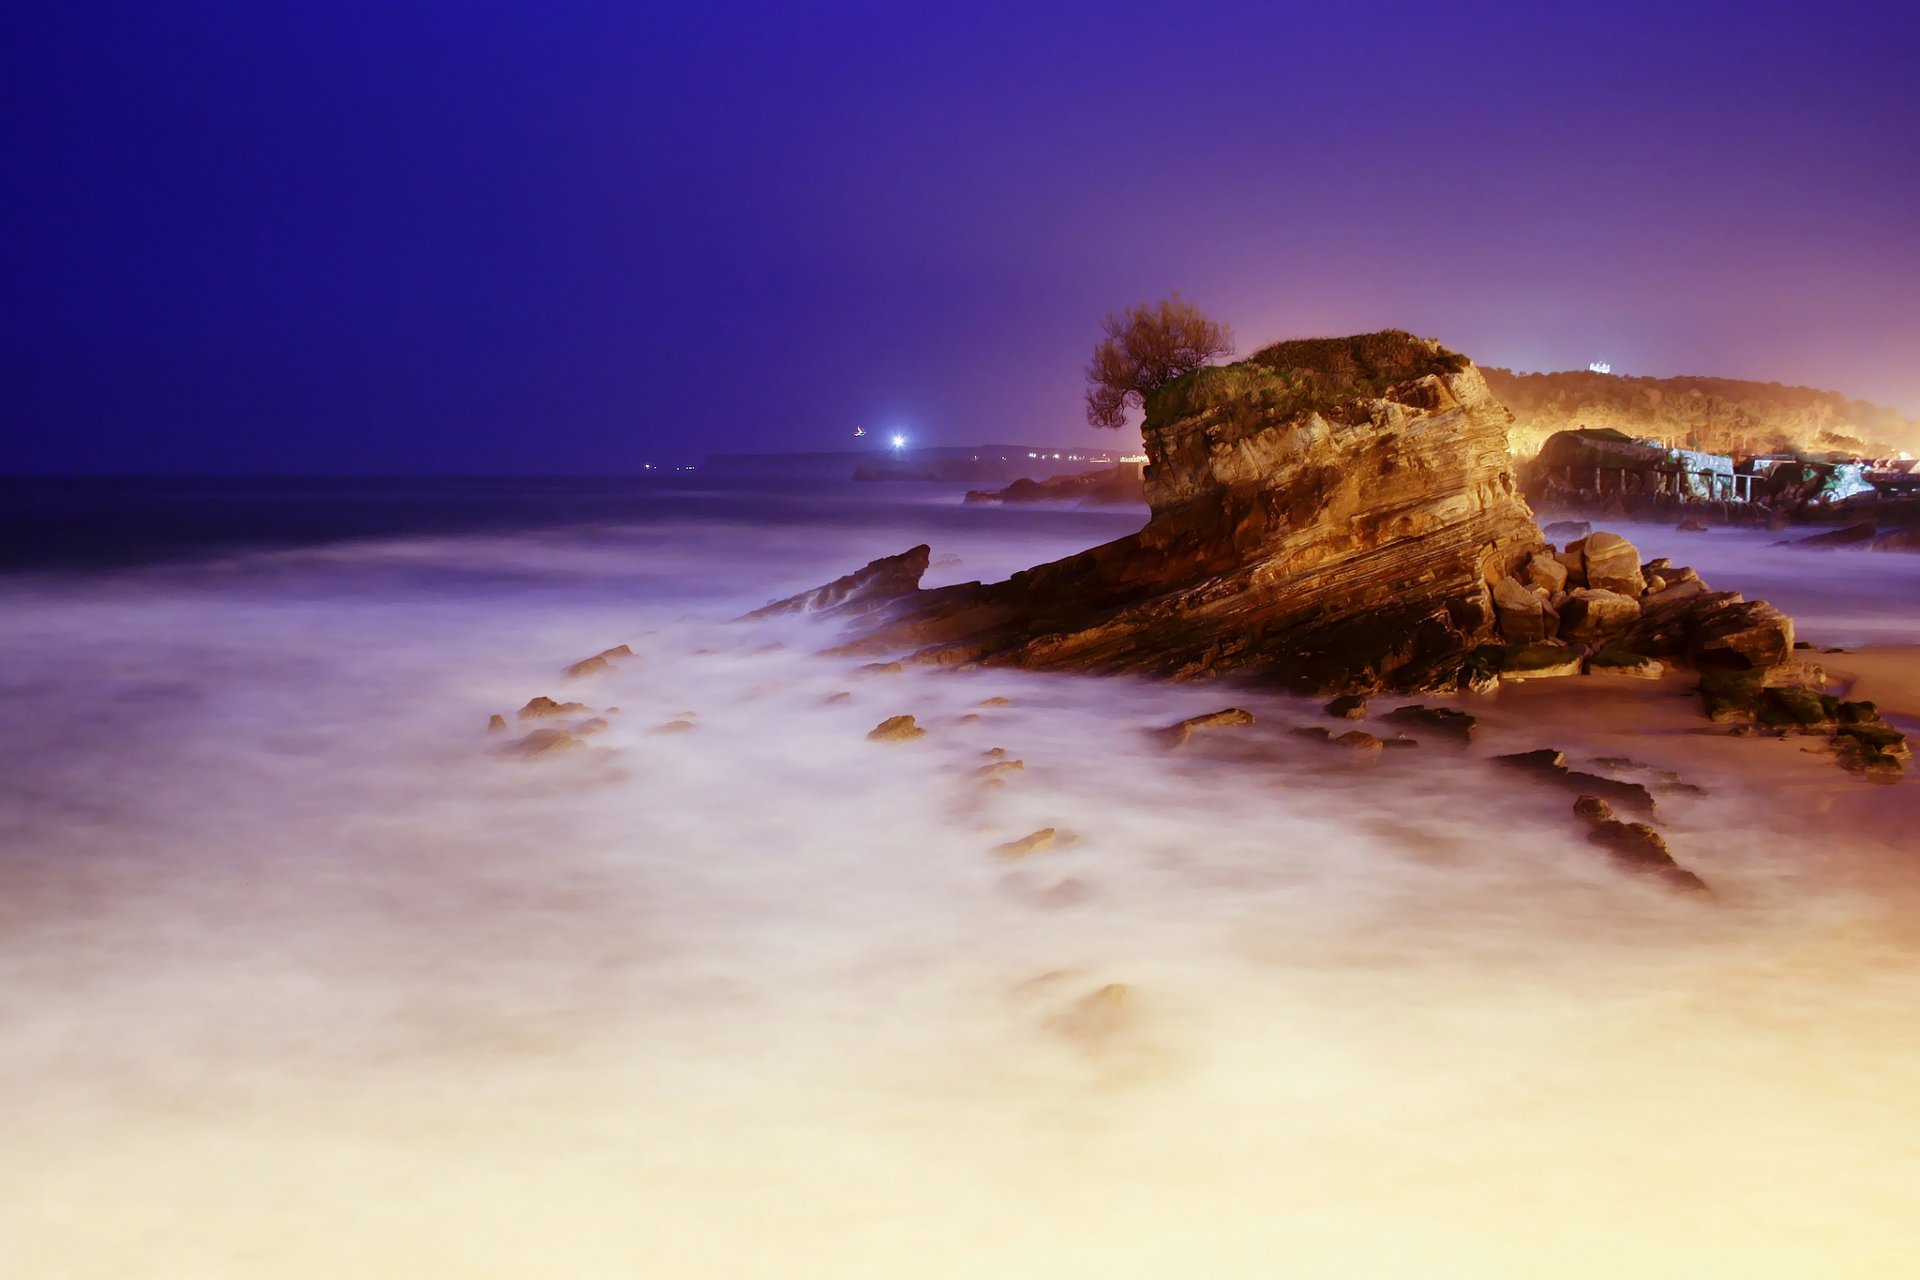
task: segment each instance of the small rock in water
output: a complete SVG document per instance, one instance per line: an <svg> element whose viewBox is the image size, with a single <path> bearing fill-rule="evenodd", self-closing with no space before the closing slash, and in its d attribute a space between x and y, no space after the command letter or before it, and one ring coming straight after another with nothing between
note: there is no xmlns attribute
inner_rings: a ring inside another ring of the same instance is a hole
<svg viewBox="0 0 1920 1280"><path fill-rule="evenodd" d="M1248 725L1254 723L1254 715L1242 708L1226 708L1221 710L1189 718L1157 731L1170 747L1186 745L1195 729Z"/></svg>
<svg viewBox="0 0 1920 1280"><path fill-rule="evenodd" d="M969 725L981 722L983 718L978 713L966 713L956 718L955 723L958 725Z"/></svg>
<svg viewBox="0 0 1920 1280"><path fill-rule="evenodd" d="M490 716L487 729L488 734L504 732L509 728L505 717L497 713Z"/></svg>
<svg viewBox="0 0 1920 1280"><path fill-rule="evenodd" d="M983 758L992 759L1001 759L1007 756L1007 751L1004 747L996 746L980 752Z"/></svg>
<svg viewBox="0 0 1920 1280"><path fill-rule="evenodd" d="M1425 727L1462 741L1470 741L1476 722L1474 715L1449 708L1437 708L1414 704L1395 709L1384 718L1391 722Z"/></svg>
<svg viewBox="0 0 1920 1280"><path fill-rule="evenodd" d="M1081 998L1047 1020L1046 1026L1049 1030L1077 1041L1093 1043L1108 1040L1128 1029L1133 1021L1130 991L1124 984L1108 984Z"/></svg>
<svg viewBox="0 0 1920 1280"><path fill-rule="evenodd" d="M1331 700L1325 707L1326 713L1332 717L1346 719L1361 719L1366 716L1368 701L1366 697L1359 695L1342 695Z"/></svg>
<svg viewBox="0 0 1920 1280"><path fill-rule="evenodd" d="M543 729L534 731L500 748L500 754L511 758L524 759L537 759L563 753L584 746L579 740L565 731L554 729Z"/></svg>
<svg viewBox="0 0 1920 1280"><path fill-rule="evenodd" d="M561 677L571 679L597 674L611 669L615 659L634 657L633 652L628 644L622 644L605 650L593 656L575 663L564 669Z"/></svg>
<svg viewBox="0 0 1920 1280"><path fill-rule="evenodd" d="M852 696L850 691L842 690L829 694L822 699L821 705L831 705L851 700Z"/></svg>
<svg viewBox="0 0 1920 1280"><path fill-rule="evenodd" d="M1382 751L1385 745L1381 739L1374 735L1361 730L1354 730L1338 736L1332 740L1335 744L1347 747L1359 753L1377 755Z"/></svg>
<svg viewBox="0 0 1920 1280"><path fill-rule="evenodd" d="M1575 801L1574 812L1588 823L1590 840L1608 852L1616 863L1629 870L1656 874L1676 888L1692 892L1706 892L1708 887L1698 875L1679 866L1672 857L1663 837L1651 827L1643 823L1626 823L1615 818L1609 805L1598 797L1584 794Z"/></svg>
<svg viewBox="0 0 1920 1280"><path fill-rule="evenodd" d="M913 714L891 716L884 720L868 733L867 738L873 741L902 741L915 739L925 736L927 731L917 725Z"/></svg>
<svg viewBox="0 0 1920 1280"><path fill-rule="evenodd" d="M1024 762L1019 759L1003 759L981 766L974 770L973 778L983 781L997 780L1010 773L1024 771Z"/></svg>
<svg viewBox="0 0 1920 1280"><path fill-rule="evenodd" d="M570 732L579 737L586 737L605 731L609 726L608 721L600 717L594 717L570 726Z"/></svg>
<svg viewBox="0 0 1920 1280"><path fill-rule="evenodd" d="M1055 844L1059 834L1055 828L1049 827L1035 831L1024 837L998 845L994 850L997 855L1009 858L1020 858L1052 848Z"/></svg>
<svg viewBox="0 0 1920 1280"><path fill-rule="evenodd" d="M982 707L998 707L1011 705L1011 699L996 695L982 700L975 705Z"/></svg>
<svg viewBox="0 0 1920 1280"><path fill-rule="evenodd" d="M587 712L591 710L585 704L577 702L559 703L547 696L536 696L518 711L518 716L521 720L556 717Z"/></svg>
<svg viewBox="0 0 1920 1280"><path fill-rule="evenodd" d="M694 731L695 726L693 722L682 719L676 719L661 724L649 731L654 735L671 735Z"/></svg>

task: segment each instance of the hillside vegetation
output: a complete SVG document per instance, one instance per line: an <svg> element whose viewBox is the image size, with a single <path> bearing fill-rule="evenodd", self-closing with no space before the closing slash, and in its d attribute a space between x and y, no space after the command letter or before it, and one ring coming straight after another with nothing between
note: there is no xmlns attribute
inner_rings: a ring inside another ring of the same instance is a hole
<svg viewBox="0 0 1920 1280"><path fill-rule="evenodd" d="M1852 455L1887 456L1901 451L1920 452L1920 424L1889 408L1812 388L1710 377L1628 377L1580 371L1521 374L1484 366L1482 371L1493 393L1515 415L1509 438L1515 457L1531 457L1551 433L1575 427L1605 427L1683 447L1728 454L1837 451Z"/></svg>

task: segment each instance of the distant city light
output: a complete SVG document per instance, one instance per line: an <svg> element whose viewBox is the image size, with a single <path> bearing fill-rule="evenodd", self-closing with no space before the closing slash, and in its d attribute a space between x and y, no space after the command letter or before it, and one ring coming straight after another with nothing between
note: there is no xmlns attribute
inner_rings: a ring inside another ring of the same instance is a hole
<svg viewBox="0 0 1920 1280"><path fill-rule="evenodd" d="M1591 362L1588 366L1588 371L1603 374L1610 374L1611 370L1611 366L1609 362Z"/></svg>
<svg viewBox="0 0 1920 1280"><path fill-rule="evenodd" d="M903 434L896 434L891 437L891 446L896 450L901 450L907 445L907 437Z"/></svg>

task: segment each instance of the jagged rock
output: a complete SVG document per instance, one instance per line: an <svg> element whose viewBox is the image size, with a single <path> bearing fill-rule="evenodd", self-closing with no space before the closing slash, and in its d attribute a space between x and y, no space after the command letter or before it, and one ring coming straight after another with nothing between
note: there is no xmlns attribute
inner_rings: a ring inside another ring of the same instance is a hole
<svg viewBox="0 0 1920 1280"><path fill-rule="evenodd" d="M516 759L533 759L549 757L567 752L585 745L571 734L559 729L542 729L531 732L499 749L500 755Z"/></svg>
<svg viewBox="0 0 1920 1280"><path fill-rule="evenodd" d="M1838 699L1808 688L1793 686L1768 686L1761 690L1755 710L1757 722L1765 727L1784 732L1805 733L1831 733L1837 726Z"/></svg>
<svg viewBox="0 0 1920 1280"><path fill-rule="evenodd" d="M521 708L518 713L518 718L523 720L564 716L587 712L591 709L584 704L577 702L560 703L547 696L536 696Z"/></svg>
<svg viewBox="0 0 1920 1280"><path fill-rule="evenodd" d="M1342 695L1328 702L1324 709L1327 714L1336 718L1347 719L1363 719L1367 712L1368 700L1362 695Z"/></svg>
<svg viewBox="0 0 1920 1280"><path fill-rule="evenodd" d="M1794 545L1819 548L1832 548L1861 545L1872 542L1878 534L1877 525L1871 521L1853 523L1846 527L1798 539Z"/></svg>
<svg viewBox="0 0 1920 1280"><path fill-rule="evenodd" d="M855 616L871 613L919 592L919 581L929 566L931 548L921 544L900 554L874 560L863 568L818 588L771 603L746 615L744 621L797 613Z"/></svg>
<svg viewBox="0 0 1920 1280"><path fill-rule="evenodd" d="M1566 590L1569 573L1568 568L1554 556L1544 553L1536 553L1528 559L1526 570L1530 584L1543 588L1551 594Z"/></svg>
<svg viewBox="0 0 1920 1280"><path fill-rule="evenodd" d="M1039 480L1028 478L1017 479L1002 490L970 490L963 500L968 503L1024 503L1046 501L1072 501L1085 505L1137 504L1143 501L1142 464L1122 462L1074 474L1055 476Z"/></svg>
<svg viewBox="0 0 1920 1280"><path fill-rule="evenodd" d="M1911 759L1911 750L1904 735L1884 720L1871 701L1838 702L1834 712L1838 723L1830 742L1844 767L1878 781L1896 781L1902 776L1906 762Z"/></svg>
<svg viewBox="0 0 1920 1280"><path fill-rule="evenodd" d="M1552 748L1496 756L1493 763L1590 796L1606 797L1638 813L1651 815L1655 808L1654 797L1645 785L1569 768L1563 752Z"/></svg>
<svg viewBox="0 0 1920 1280"><path fill-rule="evenodd" d="M1593 644L1628 633L1640 620L1642 611L1638 600L1614 591L1598 588L1582 588L1572 592L1560 611L1560 633L1563 638L1583 644Z"/></svg>
<svg viewBox="0 0 1920 1280"><path fill-rule="evenodd" d="M1221 710L1189 718L1156 731L1171 748L1186 745L1195 729L1240 726L1254 723L1254 715L1240 708L1227 708Z"/></svg>
<svg viewBox="0 0 1920 1280"><path fill-rule="evenodd" d="M926 660L957 650L982 663L1189 678L1252 670L1298 687L1343 691L1370 684L1399 689L1452 687L1461 657L1494 633L1487 582L1513 573L1542 543L1514 479L1505 441L1505 415L1470 362L1430 341L1391 332L1276 345L1237 365L1202 368L1154 393L1143 429L1150 520L1139 533L999 582L899 593L890 620L850 647L861 652L918 649Z"/></svg>
<svg viewBox="0 0 1920 1280"><path fill-rule="evenodd" d="M1698 875L1679 866L1672 857L1663 837L1651 827L1642 823L1629 823L1618 820L1604 800L1588 795L1575 800L1574 812L1588 823L1590 839L1607 852L1617 864L1628 870L1656 875L1674 888L1690 892L1707 892L1707 885Z"/></svg>
<svg viewBox="0 0 1920 1280"><path fill-rule="evenodd" d="M1561 544L1588 536L1593 531L1590 523L1582 521L1559 521L1544 526L1543 533L1548 540Z"/></svg>
<svg viewBox="0 0 1920 1280"><path fill-rule="evenodd" d="M1438 708L1415 704L1396 708L1384 717L1387 721L1430 729L1443 735L1467 742L1471 739L1476 722L1474 715L1449 708Z"/></svg>
<svg viewBox="0 0 1920 1280"><path fill-rule="evenodd" d="M1658 680L1664 673L1665 667L1659 660L1616 649L1606 649L1595 653L1587 660L1589 674L1624 676L1641 679Z"/></svg>
<svg viewBox="0 0 1920 1280"><path fill-rule="evenodd" d="M1512 647L1504 654L1499 675L1502 682L1578 675L1581 671L1581 660L1579 654L1561 645L1549 644L1532 644Z"/></svg>
<svg viewBox="0 0 1920 1280"><path fill-rule="evenodd" d="M562 673L562 679L576 679L610 670L615 659L634 656L630 646L625 643L605 650L593 656L575 663L565 668Z"/></svg>
<svg viewBox="0 0 1920 1280"><path fill-rule="evenodd" d="M1742 601L1736 596L1733 600L1703 609L1689 632L1688 657L1698 668L1733 671L1763 671L1791 660L1795 633L1791 619L1764 601ZM1696 603L1713 600L1711 596L1696 597Z"/></svg>
<svg viewBox="0 0 1920 1280"><path fill-rule="evenodd" d="M925 736L927 732L924 728L917 726L914 715L904 714L890 717L884 720L868 733L867 738L873 741L902 741L915 739Z"/></svg>
<svg viewBox="0 0 1920 1280"><path fill-rule="evenodd" d="M1497 616L1499 630L1503 638L1512 643L1528 643L1548 639L1547 603L1532 590L1514 578L1502 578L1492 585L1492 598Z"/></svg>
<svg viewBox="0 0 1920 1280"><path fill-rule="evenodd" d="M1593 589L1616 592L1629 598L1637 599L1646 590L1638 550L1625 537L1601 530L1587 536L1581 547L1585 577L1588 586Z"/></svg>
<svg viewBox="0 0 1920 1280"><path fill-rule="evenodd" d="M995 847L994 852L1001 857L1012 858L1022 858L1054 847L1059 834L1055 828L1047 827L1015 840L1006 842Z"/></svg>
<svg viewBox="0 0 1920 1280"><path fill-rule="evenodd" d="M507 731L508 724L504 716L496 713L490 716L487 728L488 733L493 734Z"/></svg>

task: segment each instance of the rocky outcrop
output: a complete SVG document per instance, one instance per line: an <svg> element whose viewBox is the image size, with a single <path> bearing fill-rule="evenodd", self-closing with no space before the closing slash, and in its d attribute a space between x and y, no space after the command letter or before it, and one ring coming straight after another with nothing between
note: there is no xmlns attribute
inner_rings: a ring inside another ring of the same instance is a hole
<svg viewBox="0 0 1920 1280"><path fill-rule="evenodd" d="M771 603L744 616L747 621L803 613L845 616L870 614L918 593L920 580L930 564L931 548L924 544L899 554L874 560L865 567L818 588Z"/></svg>
<svg viewBox="0 0 1920 1280"><path fill-rule="evenodd" d="M1194 678L1244 671L1318 690L1453 688L1466 653L1495 635L1489 584L1514 572L1543 543L1513 478L1505 444L1506 414L1469 361L1429 340L1391 332L1277 345L1238 365L1200 369L1155 393L1145 422L1147 526L1136 534L996 583L886 594L885 621L850 647L858 653L909 652L922 663L966 662ZM898 579L875 566L771 609L818 608L816 597L845 597L867 578Z"/></svg>
<svg viewBox="0 0 1920 1280"><path fill-rule="evenodd" d="M1580 536L1557 551L1545 541L1517 489L1506 444L1507 415L1471 362L1431 341L1393 332L1277 344L1236 365L1203 368L1164 387L1147 400L1144 488L1151 516L1140 532L997 582L919 589L929 552L922 546L749 616L808 611L856 616L856 634L836 652L939 666L979 664L1195 679L1237 674L1304 691L1354 694L1489 691L1501 681L1578 674L1590 668L1656 678L1678 662L1710 671L1759 673L1763 684L1794 683L1792 622L1766 604L1710 591L1692 570L1651 560L1617 533L1567 528Z"/></svg>
<svg viewBox="0 0 1920 1280"><path fill-rule="evenodd" d="M1080 473L1039 479L1021 478L1000 490L971 490L965 496L965 502L974 504L993 503L1015 504L1052 501L1068 501L1083 505L1128 505L1143 502L1143 463L1122 462Z"/></svg>

